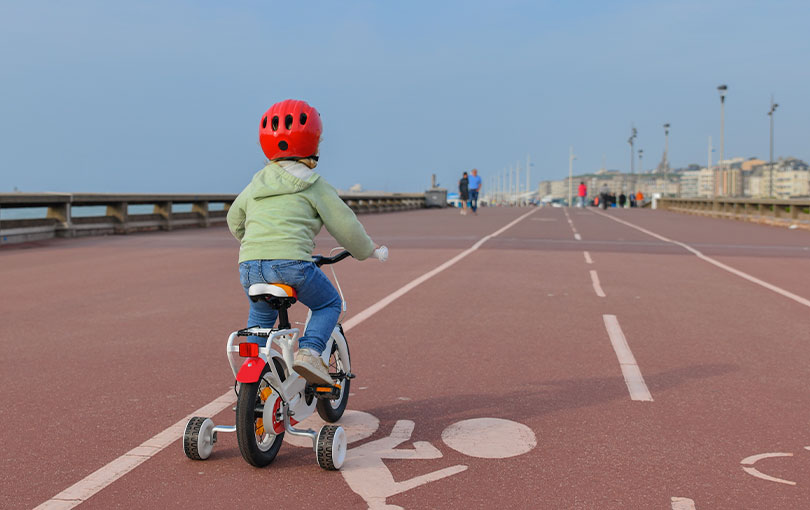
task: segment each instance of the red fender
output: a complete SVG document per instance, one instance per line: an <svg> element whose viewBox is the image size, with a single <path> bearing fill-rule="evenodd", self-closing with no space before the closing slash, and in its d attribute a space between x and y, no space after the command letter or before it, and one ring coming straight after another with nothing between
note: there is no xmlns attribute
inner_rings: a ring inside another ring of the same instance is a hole
<svg viewBox="0 0 810 510"><path fill-rule="evenodd" d="M241 383L253 383L258 381L261 375L263 369L266 363L261 357L252 357L246 359L237 373L236 380Z"/></svg>

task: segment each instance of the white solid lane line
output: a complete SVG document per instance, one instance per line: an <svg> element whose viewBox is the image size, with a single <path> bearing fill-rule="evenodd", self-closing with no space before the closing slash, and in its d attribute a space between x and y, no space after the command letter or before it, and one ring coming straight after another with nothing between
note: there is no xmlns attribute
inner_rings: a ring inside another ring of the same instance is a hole
<svg viewBox="0 0 810 510"><path fill-rule="evenodd" d="M99 469L35 508L35 510L68 510L80 504L159 452L171 444L181 439L187 423L192 416L213 416L232 405L236 399L231 390L145 442ZM471 247L434 269L417 278L351 318L342 324L345 332L366 320L392 302L428 279L438 274L474 252L486 241L502 233L538 210L533 209L493 233L482 238Z"/></svg>
<svg viewBox="0 0 810 510"><path fill-rule="evenodd" d="M607 297L601 287L596 270L590 270L590 274L594 290L598 297Z"/></svg>
<svg viewBox="0 0 810 510"><path fill-rule="evenodd" d="M648 389L638 366L617 320L616 316L607 314L602 316L613 347L616 354L627 386L632 400L639 401L654 401Z"/></svg>
<svg viewBox="0 0 810 510"><path fill-rule="evenodd" d="M736 269L705 255L701 252L684 243L670 239L628 222L598 211L593 211L596 213L635 229L656 238L682 247L695 255L699 258L724 270L783 296L793 300L810 308L810 300L774 285L759 279L742 271Z"/></svg>
<svg viewBox="0 0 810 510"><path fill-rule="evenodd" d="M503 232L528 216L534 213L538 209L534 209L518 218L497 231L481 239L470 248L451 259L434 269L410 282L346 321L342 324L345 331L359 324L417 286L455 264L475 251L488 240L499 235Z"/></svg>
<svg viewBox="0 0 810 510"><path fill-rule="evenodd" d="M194 416L213 416L232 405L237 400L232 389L223 395L192 413L170 427L102 467L35 508L35 510L65 510L70 509L80 504L141 464L182 437L188 420Z"/></svg>
<svg viewBox="0 0 810 510"><path fill-rule="evenodd" d="M592 260L590 255L588 251L584 251L583 253L584 253L585 260L587 264L593 264L593 260Z"/></svg>

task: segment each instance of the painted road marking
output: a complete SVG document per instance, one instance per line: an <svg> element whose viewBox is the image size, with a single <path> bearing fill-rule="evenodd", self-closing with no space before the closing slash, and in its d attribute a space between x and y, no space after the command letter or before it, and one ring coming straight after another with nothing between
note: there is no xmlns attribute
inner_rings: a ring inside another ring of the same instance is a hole
<svg viewBox="0 0 810 510"><path fill-rule="evenodd" d="M566 217L568 223L574 235L575 240L581 241L582 240L581 236L578 232L574 225L572 220L567 211L567 209L563 209L563 211Z"/></svg>
<svg viewBox="0 0 810 510"><path fill-rule="evenodd" d="M759 279L742 271L736 269L705 255L701 252L684 243L670 239L628 222L598 211L593 212L628 226L656 238L682 247L695 255L699 258L733 274L806 306L810 308L810 299L797 295L779 287Z"/></svg>
<svg viewBox="0 0 810 510"><path fill-rule="evenodd" d="M585 260L587 264L593 264L593 260L592 260L590 255L588 251L584 251L583 253L584 253Z"/></svg>
<svg viewBox="0 0 810 510"><path fill-rule="evenodd" d="M606 296L601 287L596 270L590 270L590 274L593 286L595 292L598 297L606 297Z"/></svg>
<svg viewBox="0 0 810 510"><path fill-rule="evenodd" d="M741 463L743 465L742 469L747 473L755 477L765 480L795 486L796 482L786 480L767 475L759 471L753 467L744 467L747 466L752 466L758 461L766 458L785 457L792 457L793 453L764 453L762 454L752 455L742 460Z"/></svg>
<svg viewBox="0 0 810 510"><path fill-rule="evenodd" d="M441 435L442 441L451 448L465 455L478 458L493 459L501 459L521 455L530 451L537 445L536 437L533 431L526 425L509 420L494 418L477 418L460 421L446 428Z"/></svg>
<svg viewBox="0 0 810 510"><path fill-rule="evenodd" d="M209 403L153 437L134 449L117 458L40 505L34 510L68 510L78 505L112 483L174 442L181 438L188 420L193 416L213 416L235 403L233 392L229 392ZM434 269L417 278L363 311L343 323L343 330L348 330L364 321L407 292L453 265L477 250L483 243L497 236L538 210L533 209L495 232L482 238L471 247Z"/></svg>
<svg viewBox="0 0 810 510"><path fill-rule="evenodd" d="M182 437L189 419L194 416L213 416L232 405L236 400L233 389L185 417L181 420L145 442L109 463L35 508L35 510L70 509L80 504L159 452Z"/></svg>
<svg viewBox="0 0 810 510"><path fill-rule="evenodd" d="M616 316L605 314L603 318L607 331L616 354L627 386L632 400L641 401L654 401L648 389L638 366L617 320Z"/></svg>
<svg viewBox="0 0 810 510"><path fill-rule="evenodd" d="M412 441L412 448L400 448L400 444L410 441L416 423L409 420L398 420L388 436L347 450L346 461L340 472L352 491L361 496L371 509L400 508L385 505L387 498L425 484L460 473L468 469L467 465L455 465L402 481L396 481L383 459L402 459L413 460L436 459L443 457L443 453L427 441ZM527 453L537 446L535 433L526 425L509 420L494 418L476 418L459 421L445 428L441 435L442 441L449 447L467 456L488 459L501 459L518 456ZM349 444L364 439L375 433L379 426L379 420L370 413L347 411L347 420L341 419L340 424L346 430ZM316 414L301 422L300 426L317 430L325 423ZM289 441L293 445L312 449L310 439L292 436ZM289 433L284 440L288 442Z"/></svg>
<svg viewBox="0 0 810 510"><path fill-rule="evenodd" d="M695 510L695 504L693 500L688 498L676 497L671 497L671 510Z"/></svg>
<svg viewBox="0 0 810 510"><path fill-rule="evenodd" d="M402 481L396 481L383 459L436 459L444 456L437 448L425 441L414 441L411 449L401 449L396 447L410 439L415 426L413 421L399 419L394 426L390 435L348 450L346 460L340 472L352 491L361 496L371 509L393 508L385 504L387 498L433 481L448 477L467 470L467 465L457 465L431 472Z"/></svg>

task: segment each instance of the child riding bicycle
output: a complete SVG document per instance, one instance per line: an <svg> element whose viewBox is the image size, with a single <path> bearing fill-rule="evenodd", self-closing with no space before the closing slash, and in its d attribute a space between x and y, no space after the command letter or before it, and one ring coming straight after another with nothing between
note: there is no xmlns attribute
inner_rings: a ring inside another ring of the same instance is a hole
<svg viewBox="0 0 810 510"><path fill-rule="evenodd" d="M295 288L298 300L311 310L311 316L294 359L293 369L310 383L332 385L333 381L321 355L341 313L341 298L327 277L313 262L314 239L323 226L356 259L362 260L371 256L376 247L353 212L341 199L334 188L313 170L317 164L322 127L319 112L304 101L286 100L273 105L262 117L259 132L260 145L269 162L237 197L228 211L227 220L230 231L240 241L239 264L240 281L246 293L251 285L257 283L281 283ZM265 300L251 301L247 325L272 328L279 314ZM252 336L247 339L263 346L267 338Z"/></svg>

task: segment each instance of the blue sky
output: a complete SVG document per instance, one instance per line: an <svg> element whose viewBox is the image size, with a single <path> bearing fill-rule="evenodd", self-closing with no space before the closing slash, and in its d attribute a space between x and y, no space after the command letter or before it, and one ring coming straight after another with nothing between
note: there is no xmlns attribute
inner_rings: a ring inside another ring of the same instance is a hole
<svg viewBox="0 0 810 510"><path fill-rule="evenodd" d="M422 191L435 171L441 183L452 187L461 172L477 166L485 178L531 155L534 182L566 176L569 144L576 152L575 172L595 171L605 157L607 168L629 169L629 130L634 122L646 169L658 164L664 143L662 123L671 123L670 160L674 166L705 162L708 135L719 145L719 99L715 86L727 82L725 155L768 158L768 109L771 92L780 106L776 114L776 154L810 160L810 72L809 1L681 1L590 1L410 2L148 1L29 1L0 3L0 191L42 191L236 193L264 163L256 142L259 117L273 102L288 98L306 99L320 110L325 128L318 170L339 189L360 182L367 190Z"/></svg>

